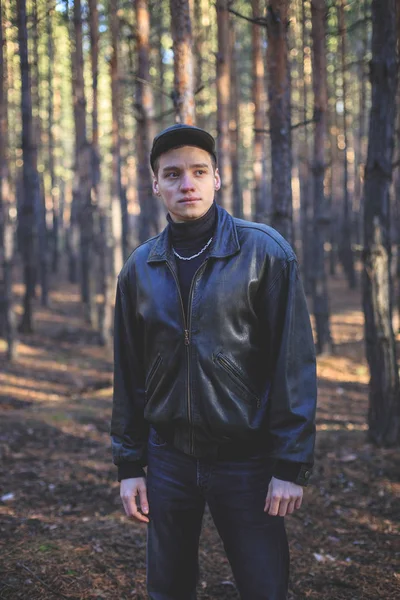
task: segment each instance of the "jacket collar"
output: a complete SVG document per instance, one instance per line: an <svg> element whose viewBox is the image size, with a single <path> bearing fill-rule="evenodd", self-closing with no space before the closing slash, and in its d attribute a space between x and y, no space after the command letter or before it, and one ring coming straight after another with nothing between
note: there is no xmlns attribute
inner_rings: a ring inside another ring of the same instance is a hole
<svg viewBox="0 0 400 600"><path fill-rule="evenodd" d="M233 217L224 209L217 204L217 219L216 228L210 248L208 256L215 258L224 258L235 254L240 251L240 246L235 223ZM169 224L161 233L153 247L146 262L150 263L171 260L173 256L169 233Z"/></svg>

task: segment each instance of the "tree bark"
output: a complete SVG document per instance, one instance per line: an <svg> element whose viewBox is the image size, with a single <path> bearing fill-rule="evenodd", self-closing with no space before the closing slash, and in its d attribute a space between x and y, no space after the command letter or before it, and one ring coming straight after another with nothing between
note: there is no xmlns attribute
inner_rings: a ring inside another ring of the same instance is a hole
<svg viewBox="0 0 400 600"><path fill-rule="evenodd" d="M328 100L325 38L326 34L326 21L327 9L325 0L311 0L312 22L313 62L314 120L315 118L313 169L313 195L314 217L313 244L313 268L311 272L312 278L313 311L315 319L317 339L316 346L318 353L331 353L333 348L329 320L329 304L326 273L324 243L329 239L330 212L328 202L324 192L325 158L325 145L327 125L327 108Z"/></svg>
<svg viewBox="0 0 400 600"><path fill-rule="evenodd" d="M110 62L111 80L112 110L112 172L111 193L112 201L113 233L115 242L114 263L115 275L119 272L128 255L128 216L127 207L124 194L122 193L121 172L120 133L120 108L121 104L120 99L119 62L119 45L118 41L119 37L119 21L117 11L118 0L110 0L109 7L110 29L112 53Z"/></svg>
<svg viewBox="0 0 400 600"><path fill-rule="evenodd" d="M53 97L54 93L53 81L54 47L52 22L53 12L53 5L51 0L47 1L47 31L48 65L48 118L48 164L50 180L50 194L52 210L51 252L51 269L53 273L57 273L59 266L60 249L59 220L59 198L55 191L56 186L54 152L55 145L53 129L54 123Z"/></svg>
<svg viewBox="0 0 400 600"><path fill-rule="evenodd" d="M87 140L86 119L86 101L84 77L83 38L81 0L74 0L74 48L72 65L73 69L72 79L73 86L75 128L75 175L73 195L73 202L75 206L76 221L72 220L75 225L75 236L71 239L75 244L79 240L81 275L80 281L81 285L81 294L85 321L92 326L96 324L95 303L95 280L93 276L94 236L92 194L91 194L93 178L92 173L92 156L91 147Z"/></svg>
<svg viewBox="0 0 400 600"><path fill-rule="evenodd" d="M20 325L20 331L27 333L33 332L33 306L37 249L37 234L35 220L35 208L40 202L40 184L37 169L37 149L33 134L32 111L32 104L28 50L26 0L17 0L17 18L21 80L22 145L23 161L23 189L21 207L19 215L19 222L21 237L23 241L22 251L24 267L24 279L25 287L23 316Z"/></svg>
<svg viewBox="0 0 400 600"><path fill-rule="evenodd" d="M9 175L7 156L8 133L7 118L8 114L7 99L8 89L7 89L5 40L3 35L4 25L2 0L0 0L0 265L2 265L3 276L0 282L0 335L5 338L7 345L6 358L10 361L15 359L17 354L17 345L14 308L12 288L12 278L14 251L14 228L10 218Z"/></svg>
<svg viewBox="0 0 400 600"><path fill-rule="evenodd" d="M218 38L218 45L216 71L217 71L217 128L218 158L219 170L221 177L221 185L220 198L222 206L231 213L233 213L233 202L232 169L230 147L229 116L230 98L231 91L230 86L230 63L229 50L230 46L229 41L229 14L228 10L229 0L216 0Z"/></svg>
<svg viewBox="0 0 400 600"><path fill-rule="evenodd" d="M137 174L138 196L140 208L139 231L139 237L140 243L159 232L159 205L152 192L152 177L149 159L152 140L154 136L154 101L152 88L150 84L149 59L150 45L150 18L148 4L148 0L136 0L137 45L136 43L138 59L138 79L136 83L136 108L138 113L137 126Z"/></svg>
<svg viewBox="0 0 400 600"><path fill-rule="evenodd" d="M357 129L357 135L355 135L355 149L354 172L355 179L353 208L357 218L356 243L362 244L363 207L362 188L362 166L365 162L365 141L367 105L367 75L366 71L365 60L368 50L368 14L369 0L362 0L360 7L359 18L365 21L362 26L361 31L361 38L357 55L359 63L358 71L359 75L359 123Z"/></svg>
<svg viewBox="0 0 400 600"><path fill-rule="evenodd" d="M348 181L349 177L348 156L348 139L347 116L347 96L346 63L347 59L346 38L346 28L344 10L346 0L340 0L338 7L338 16L341 46L342 89L343 111L344 162L343 165L344 172L343 181L343 217L341 229L340 251L340 255L349 286L352 289L356 287L356 275L354 267L354 259L352 249L352 236L353 232L352 223L352 210Z"/></svg>
<svg viewBox="0 0 400 600"><path fill-rule="evenodd" d="M93 246L96 256L93 256L93 261L97 268L93 268L91 272L98 280L98 290L101 295L101 301L98 307L98 311L93 310L93 318L98 321L92 324L99 330L99 341L101 345L107 346L111 345L114 284L113 263L113 248L112 237L106 233L112 231L111 210L110 198L108 194L101 198L99 189L100 183L100 158L98 112L98 87L99 65L99 17L97 0L89 0L89 18L90 46L92 81L92 141L91 145L92 177L93 230ZM93 280L93 287L95 290L96 284Z"/></svg>
<svg viewBox="0 0 400 600"><path fill-rule="evenodd" d="M258 24L252 23L252 66L253 74L252 97L254 105L254 164L253 168L254 178L254 219L258 222L267 222L267 215L268 211L266 190L263 176L265 160L265 135L263 132L266 126L265 111L266 109L264 100L265 96L264 73L264 65L262 43L262 29ZM252 15L253 19L259 18L261 14L260 0L252 0Z"/></svg>
<svg viewBox="0 0 400 600"><path fill-rule="evenodd" d="M291 178L291 164L290 91L290 81L287 38L289 0L272 0L266 4L268 9L267 24L268 43L267 52L268 86L269 96L269 113L272 171L272 226L278 230L289 243L293 243L292 197Z"/></svg>
<svg viewBox="0 0 400 600"><path fill-rule="evenodd" d="M301 259L302 271L305 290L307 294L311 294L312 234L312 229L313 225L310 162L309 137L309 130L306 124L301 133L302 137L299 152L300 204L300 229L302 254ZM301 82L303 102L302 119L305 123L308 119L308 105L309 87L306 78L305 66L306 62L306 50L310 45L306 25L307 16L306 9L306 0L300 0L301 8L301 20L302 36L301 55L299 63L299 78Z"/></svg>
<svg viewBox="0 0 400 600"><path fill-rule="evenodd" d="M192 49L193 45L190 9L188 0L170 0L171 24L171 29L173 42L174 62L174 89L173 96L176 121L193 125L195 124L194 72L194 63Z"/></svg>
<svg viewBox="0 0 400 600"><path fill-rule="evenodd" d="M384 3L372 0L372 58L370 66L370 73L372 88L372 99L370 116L368 152L365 175L363 299L365 323L366 353L370 371L369 402L368 422L370 439L377 445L388 446L399 442L399 424L400 408L399 379L395 343L392 325L392 285L390 267L391 262L389 189L392 172L397 74L396 29L396 0L388 0Z"/></svg>
<svg viewBox="0 0 400 600"><path fill-rule="evenodd" d="M232 19L230 22L230 58L231 62L230 71L230 85L231 89L230 100L230 148L232 171L232 211L234 216L238 218L243 218L243 202L240 178L240 160L239 156L240 134L240 113L239 109L240 103L240 92L239 75L240 71L239 64L239 53L236 47L239 43L236 38L235 23Z"/></svg>

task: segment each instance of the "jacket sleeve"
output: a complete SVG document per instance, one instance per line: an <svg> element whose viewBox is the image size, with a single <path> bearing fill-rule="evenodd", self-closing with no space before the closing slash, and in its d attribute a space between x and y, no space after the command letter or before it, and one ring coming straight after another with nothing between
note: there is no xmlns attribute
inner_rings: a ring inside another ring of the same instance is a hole
<svg viewBox="0 0 400 600"><path fill-rule="evenodd" d="M129 290L125 292L122 283L118 279L114 318L114 382L111 430L113 461L118 467L118 480L144 475L143 467L147 464L147 453L148 425L144 418L144 405L145 393L144 374L142 357L140 328L134 316L135 312L134 302L130 299Z"/></svg>
<svg viewBox="0 0 400 600"><path fill-rule="evenodd" d="M267 325L269 344L269 356L272 364L270 393L268 402L269 408L267 424L272 457L276 459L274 476L306 486L312 471L315 440L315 419L317 392L315 349L306 299L299 275L297 261L293 259L284 263L278 275L268 285L266 302L267 306Z"/></svg>

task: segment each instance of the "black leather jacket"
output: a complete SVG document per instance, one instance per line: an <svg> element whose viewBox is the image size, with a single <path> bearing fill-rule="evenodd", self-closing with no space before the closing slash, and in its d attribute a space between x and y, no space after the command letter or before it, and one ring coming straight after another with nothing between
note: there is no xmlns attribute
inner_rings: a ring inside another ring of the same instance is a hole
<svg viewBox="0 0 400 600"><path fill-rule="evenodd" d="M217 224L208 257L195 274L190 290L188 316L185 318L168 228L136 249L130 256L119 275L115 311L115 355L113 412L111 429L114 464L135 463L145 466L149 424L170 440L177 449L197 457L214 456L227 444L260 445L272 458L296 464L295 482L306 485L312 466L315 436L316 379L314 346L309 317L295 255L286 241L270 227L233 218L219 206Z"/></svg>

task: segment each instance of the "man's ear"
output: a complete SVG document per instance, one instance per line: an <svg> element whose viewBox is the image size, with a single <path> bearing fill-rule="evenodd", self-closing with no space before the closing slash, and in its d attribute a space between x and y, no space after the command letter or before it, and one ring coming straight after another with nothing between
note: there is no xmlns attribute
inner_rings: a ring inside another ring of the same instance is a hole
<svg viewBox="0 0 400 600"><path fill-rule="evenodd" d="M215 185L215 189L216 191L220 190L221 186L221 180L218 168L215 169L214 177Z"/></svg>
<svg viewBox="0 0 400 600"><path fill-rule="evenodd" d="M153 183L152 185L153 189L153 193L158 196L160 196L160 194L157 181L154 177L153 179Z"/></svg>

